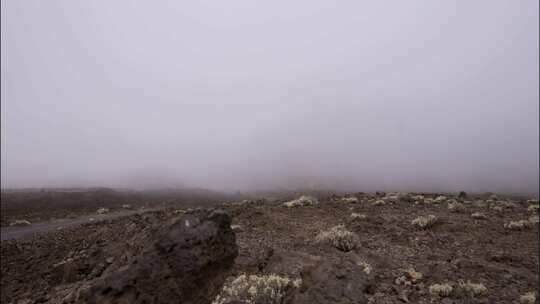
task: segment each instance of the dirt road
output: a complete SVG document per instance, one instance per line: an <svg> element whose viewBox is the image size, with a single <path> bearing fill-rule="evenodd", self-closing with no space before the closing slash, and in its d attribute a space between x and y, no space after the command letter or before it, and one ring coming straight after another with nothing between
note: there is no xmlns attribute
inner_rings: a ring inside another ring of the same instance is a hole
<svg viewBox="0 0 540 304"><path fill-rule="evenodd" d="M124 216L132 215L138 213L142 213L157 210L161 208L148 208L150 209L136 210L126 210L105 214L93 214L85 215L74 218L66 218L36 223L29 226L22 226L2 227L1 230L1 241L12 239L15 239L39 233L44 233L71 227L79 226L86 223L95 222L99 222Z"/></svg>

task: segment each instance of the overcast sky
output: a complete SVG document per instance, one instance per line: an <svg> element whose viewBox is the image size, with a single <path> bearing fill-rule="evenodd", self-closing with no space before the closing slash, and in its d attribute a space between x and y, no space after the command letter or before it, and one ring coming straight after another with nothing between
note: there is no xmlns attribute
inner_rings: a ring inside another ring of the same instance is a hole
<svg viewBox="0 0 540 304"><path fill-rule="evenodd" d="M6 0L2 2L1 106L1 174L3 187L49 186L85 186L184 185L230 190L266 189L280 187L334 187L354 190L447 190L536 192L539 180L539 2L535 0L511 1L305 1L170 1Z"/></svg>

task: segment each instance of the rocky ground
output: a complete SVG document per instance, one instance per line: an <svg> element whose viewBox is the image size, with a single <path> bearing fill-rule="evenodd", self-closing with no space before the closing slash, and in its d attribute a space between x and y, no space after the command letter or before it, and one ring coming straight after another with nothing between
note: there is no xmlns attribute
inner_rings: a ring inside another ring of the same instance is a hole
<svg viewBox="0 0 540 304"><path fill-rule="evenodd" d="M306 197L291 201L287 199L231 201L218 206L232 217L217 224L210 219L213 211L172 209L136 215L32 237L2 242L1 256L2 284L1 303L60 303L64 302L159 303L324 303L539 303L535 298L539 282L538 201L492 196L475 197L426 194L371 194L357 193L346 196ZM176 232L174 223L185 223L186 217L196 217L201 224L192 230L184 227ZM196 276L197 284L204 294L187 293L194 286L182 287L190 276ZM151 288L142 288L138 278L150 273L154 278ZM165 252L183 248L178 254L170 255ZM178 295L172 300L166 296L171 294ZM152 264L163 259L170 262ZM124 284L110 285L118 280ZM236 246L230 246L234 237ZM157 265L155 269L145 264Z"/></svg>
<svg viewBox="0 0 540 304"><path fill-rule="evenodd" d="M146 191L139 191L103 188L87 189L40 189L2 190L1 195L0 225L3 227L11 225L23 219L32 223L58 219L73 218L90 214L95 214L100 208L104 208L111 213L128 209L155 208L172 206L178 204L185 206L210 206L228 199L232 199L236 196L202 189L170 189Z"/></svg>

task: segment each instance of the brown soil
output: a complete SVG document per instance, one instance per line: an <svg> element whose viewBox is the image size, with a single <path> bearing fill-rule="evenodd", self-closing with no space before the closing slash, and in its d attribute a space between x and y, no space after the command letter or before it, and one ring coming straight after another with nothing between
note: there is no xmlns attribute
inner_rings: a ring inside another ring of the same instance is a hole
<svg viewBox="0 0 540 304"><path fill-rule="evenodd" d="M325 261L339 261L343 259L366 262L371 265L370 282L365 297L372 303L519 303L519 296L529 291L537 291L539 259L538 223L522 230L510 230L503 228L506 222L530 218L533 214L527 210L528 203L514 199L515 207L505 207L502 211L466 204L463 212L449 212L446 204L415 204L402 201L392 204L373 206L367 202L374 198L370 195L358 194L360 202L355 204L323 199L319 205L290 208L282 207L282 201L251 202L222 206L233 216L239 253L230 275L275 273L293 278L304 278L306 269ZM2 242L1 255L2 284L1 303L13 303L19 299L32 299L28 303L50 301L49 292L67 283L88 280L100 275L107 267L107 244L121 242L129 235L129 225L146 225L144 214L50 233L40 236ZM468 281L484 284L488 290L487 296L462 298L454 297L439 299L429 294L429 286L434 283ZM315 242L316 234L339 224L358 235L358 244L352 251L344 252L333 247ZM424 230L415 229L410 223L415 217L429 214L437 216L439 221L431 228ZM411 268L424 275L418 282L396 280ZM55 265L69 258L82 260L75 269L59 269ZM157 213L163 220L177 216L172 212L162 211ZM487 219L472 219L472 212L483 212ZM366 219L351 219L352 212L366 214Z"/></svg>

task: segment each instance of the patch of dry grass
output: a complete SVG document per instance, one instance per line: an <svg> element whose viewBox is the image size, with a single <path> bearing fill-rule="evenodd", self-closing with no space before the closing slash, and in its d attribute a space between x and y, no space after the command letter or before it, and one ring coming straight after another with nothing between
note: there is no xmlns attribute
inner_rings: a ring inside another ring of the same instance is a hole
<svg viewBox="0 0 540 304"><path fill-rule="evenodd" d="M435 215L429 215L425 216L422 216L418 217L411 221L411 224L416 227L420 229L427 229L431 227L436 223L438 219Z"/></svg>
<svg viewBox="0 0 540 304"><path fill-rule="evenodd" d="M536 293L533 291L529 292L528 292L523 295L520 296L520 303L523 304L535 304L536 302Z"/></svg>
<svg viewBox="0 0 540 304"><path fill-rule="evenodd" d="M364 219L368 217L364 214L358 213L356 213L352 212L350 216L351 218L356 220L357 219Z"/></svg>
<svg viewBox="0 0 540 304"><path fill-rule="evenodd" d="M364 261L358 261L356 264L361 267L362 267L363 272L369 275L372 271L373 270L372 266L368 263Z"/></svg>
<svg viewBox="0 0 540 304"><path fill-rule="evenodd" d="M460 298L474 298L486 296L488 294L488 290L484 284L480 283L474 283L470 281L460 281L456 284L452 283L434 284L429 287L429 291L432 296L441 297L445 297L454 296Z"/></svg>
<svg viewBox="0 0 540 304"><path fill-rule="evenodd" d="M458 282L457 287L456 285L455 292L456 296L461 297L469 297L471 298L484 296L488 294L488 290L485 286L484 284L478 283L473 283L469 281L465 282Z"/></svg>
<svg viewBox="0 0 540 304"><path fill-rule="evenodd" d="M447 297L451 295L453 291L453 287L449 284L448 283L445 283L441 284L432 284L429 288L429 292L432 296L443 297Z"/></svg>
<svg viewBox="0 0 540 304"><path fill-rule="evenodd" d="M23 220L25 219L21 220L16 220L13 222L8 225L10 226L30 226L31 224L31 222L27 220Z"/></svg>
<svg viewBox="0 0 540 304"><path fill-rule="evenodd" d="M504 228L508 229L509 230L522 230L531 228L532 224L529 220L520 220L518 221L511 221L505 224L504 223Z"/></svg>
<svg viewBox="0 0 540 304"><path fill-rule="evenodd" d="M375 206L385 205L387 202L384 200L377 200L375 201L370 205Z"/></svg>
<svg viewBox="0 0 540 304"><path fill-rule="evenodd" d="M433 198L433 203L436 204L443 203L447 201L447 197L442 195L440 196L439 196L434 199Z"/></svg>
<svg viewBox="0 0 540 304"><path fill-rule="evenodd" d="M356 247L357 240L357 236L353 233L349 231L342 225L332 227L330 230L320 232L316 237L316 242L321 243L327 243L342 251L346 252L350 251Z"/></svg>
<svg viewBox="0 0 540 304"><path fill-rule="evenodd" d="M247 275L243 274L225 283L221 292L211 304L243 303L248 304L262 303L269 304L278 304L282 303L288 292L301 286L301 279L293 280L289 278L280 276L274 274L266 275Z"/></svg>
<svg viewBox="0 0 540 304"><path fill-rule="evenodd" d="M484 214L480 212L475 212L471 214L471 217L475 219L487 219L487 216Z"/></svg>
<svg viewBox="0 0 540 304"><path fill-rule="evenodd" d="M457 213L465 211L466 209L465 205L454 200L452 200L452 201L448 203L448 207L447 207L450 212Z"/></svg>
<svg viewBox="0 0 540 304"><path fill-rule="evenodd" d="M104 214L109 213L110 210L108 208L100 207L102 208L97 208L99 209L95 212L98 214Z"/></svg>
<svg viewBox="0 0 540 304"><path fill-rule="evenodd" d="M349 203L354 204L359 203L359 202L358 198L353 196L348 196L350 197L344 197L340 199L340 202L345 203Z"/></svg>
<svg viewBox="0 0 540 304"><path fill-rule="evenodd" d="M294 207L307 206L317 205L319 203L317 199L316 198L311 196L303 195L297 199L283 203L284 206L290 208Z"/></svg>

